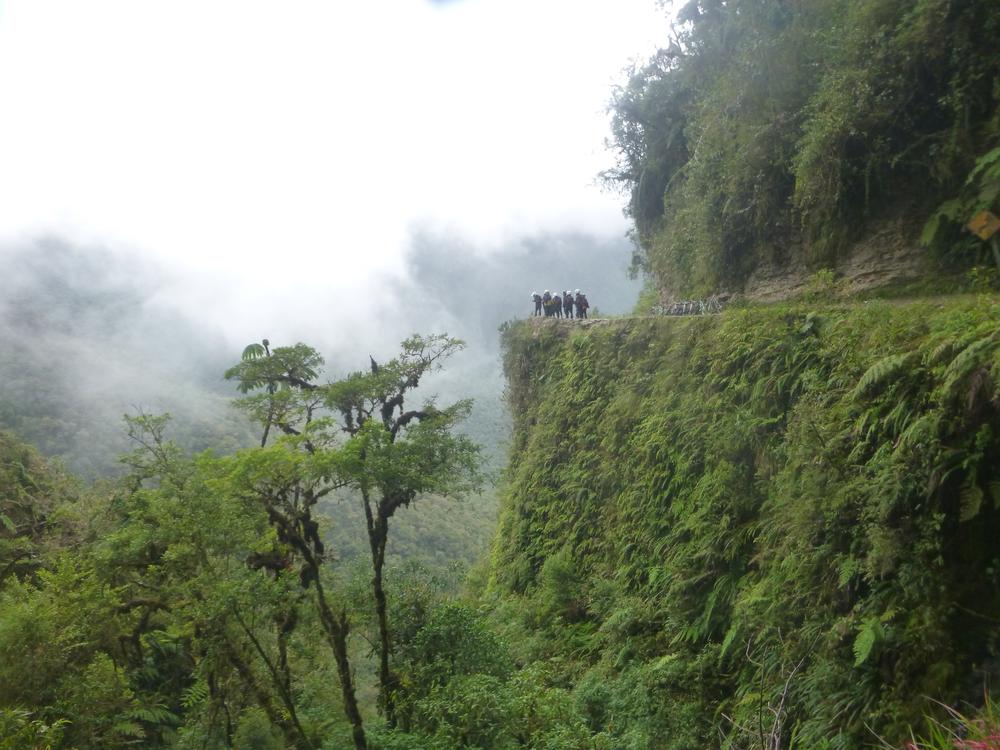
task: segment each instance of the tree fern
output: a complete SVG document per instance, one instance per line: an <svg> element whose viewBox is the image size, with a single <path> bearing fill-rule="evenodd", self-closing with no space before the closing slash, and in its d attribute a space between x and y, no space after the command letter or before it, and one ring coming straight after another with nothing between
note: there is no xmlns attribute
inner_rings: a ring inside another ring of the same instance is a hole
<svg viewBox="0 0 1000 750"><path fill-rule="evenodd" d="M959 520L965 522L975 518L979 513L981 508L984 495L980 487L970 480L963 488L960 494L960 511Z"/></svg>
<svg viewBox="0 0 1000 750"><path fill-rule="evenodd" d="M242 360L254 360L265 356L266 350L261 344L253 343L244 348L241 357Z"/></svg>
<svg viewBox="0 0 1000 750"><path fill-rule="evenodd" d="M208 684L202 680L198 680L185 690L182 695L181 704L185 709L191 709L204 702L208 696Z"/></svg>
<svg viewBox="0 0 1000 750"><path fill-rule="evenodd" d="M983 365L996 346L997 333L994 333L970 344L955 357L946 369L943 378L942 389L944 393L953 396L958 395L967 376L976 368Z"/></svg>
<svg viewBox="0 0 1000 750"><path fill-rule="evenodd" d="M853 645L853 653L855 657L854 666L857 667L865 663L871 655L876 644L879 638L880 626L876 621L869 619L864 622L855 639Z"/></svg>
<svg viewBox="0 0 1000 750"><path fill-rule="evenodd" d="M856 401L869 394L877 388L886 384L889 380L906 372L914 365L918 356L917 352L911 351L888 356L875 363L864 373L851 395L851 399Z"/></svg>
<svg viewBox="0 0 1000 750"><path fill-rule="evenodd" d="M146 739L146 732L142 725L135 721L118 721L112 727L112 731L116 734L125 737L140 739Z"/></svg>

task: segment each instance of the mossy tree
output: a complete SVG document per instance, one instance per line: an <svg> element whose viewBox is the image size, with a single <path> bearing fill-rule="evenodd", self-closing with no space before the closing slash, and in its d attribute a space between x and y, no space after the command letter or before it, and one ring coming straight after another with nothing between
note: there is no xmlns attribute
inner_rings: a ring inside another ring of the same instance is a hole
<svg viewBox="0 0 1000 750"><path fill-rule="evenodd" d="M405 403L426 377L464 345L460 340L443 335L414 336L403 342L400 355L380 365L372 357L369 370L353 372L340 380L325 384L318 382L322 357L305 344L271 349L268 341L246 347L242 361L226 373L227 378L238 380L241 391L250 394L237 404L263 426L262 451L274 427L288 437L278 443L286 449L284 472L268 459L248 482L264 502L282 540L291 546L303 561L303 584L315 582L321 615L337 654L346 702L353 699L346 659L347 613L334 617L324 600L319 567L325 556L313 510L318 500L337 489L350 488L359 494L364 512L372 566L371 588L378 627L380 703L390 727L395 724L394 694L396 687L390 664L392 648L384 585L385 552L393 515L424 493L449 494L477 488L480 482L478 446L453 430L469 413L471 402L461 401L442 408L430 401L409 410ZM363 746L360 716L355 716L356 745Z"/></svg>

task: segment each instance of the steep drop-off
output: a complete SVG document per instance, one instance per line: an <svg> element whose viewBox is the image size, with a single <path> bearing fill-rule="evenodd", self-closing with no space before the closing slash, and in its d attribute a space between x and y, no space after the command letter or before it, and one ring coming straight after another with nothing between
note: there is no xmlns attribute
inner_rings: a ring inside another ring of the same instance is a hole
<svg viewBox="0 0 1000 750"><path fill-rule="evenodd" d="M507 377L516 430L489 583L503 613L523 612L523 631L509 630L521 658L558 663L593 732L606 732L622 748L764 747L861 748L884 738L899 747L913 726L945 704L982 703L984 687L1000 673L997 636L1000 619L1000 400L1000 306L995 298L962 297L909 303L859 303L835 307L800 304L730 310L719 316L602 321L583 327L548 321L517 324L505 333Z"/></svg>

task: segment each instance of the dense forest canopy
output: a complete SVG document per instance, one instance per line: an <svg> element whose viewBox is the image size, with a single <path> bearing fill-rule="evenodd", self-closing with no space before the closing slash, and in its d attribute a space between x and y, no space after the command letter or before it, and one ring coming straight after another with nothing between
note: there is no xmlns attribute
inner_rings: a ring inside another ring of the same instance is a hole
<svg viewBox="0 0 1000 750"><path fill-rule="evenodd" d="M380 641L379 703L386 711L401 690L388 666L390 643L404 647L408 638L389 617L384 583L402 575L419 582L413 592L423 613L444 589L425 573L386 568L389 525L397 511L430 496L474 490L480 483L477 446L452 428L470 412L467 400L448 406L415 401L413 390L462 344L445 336L408 339L401 356L327 384L314 383L323 358L305 344L271 349L267 343L249 346L242 361L228 371L246 395L238 403L264 430L260 445L220 459L207 452L192 459L166 436L168 417L143 415L127 418L128 434L137 448L123 459L129 471L116 484L84 492L45 465L34 451L0 432L0 516L1 684L0 740L10 746L122 747L140 742L147 746L245 746L248 731L302 748L349 740L359 749L367 746L361 710L354 661L366 662L352 631L371 628L370 641ZM373 590L355 586L360 577L322 538L317 503L332 492L351 489L361 497L370 544ZM307 680L331 679L331 690L310 709L300 701Z"/></svg>
<svg viewBox="0 0 1000 750"><path fill-rule="evenodd" d="M632 75L613 97L613 144L619 161L604 177L627 192L638 243L635 265L650 272L660 286L680 294L736 291L761 260L826 267L873 222L892 215L904 215L915 239L929 220L935 221L926 239L943 260L969 265L986 250L960 229L982 202L965 185L985 156L993 166L1000 133L1000 57L996 53L1000 11L992 0L759 0L691 0L679 7L675 39ZM948 204L941 222L938 206L958 198L963 204ZM990 204L998 194L992 186L984 199Z"/></svg>

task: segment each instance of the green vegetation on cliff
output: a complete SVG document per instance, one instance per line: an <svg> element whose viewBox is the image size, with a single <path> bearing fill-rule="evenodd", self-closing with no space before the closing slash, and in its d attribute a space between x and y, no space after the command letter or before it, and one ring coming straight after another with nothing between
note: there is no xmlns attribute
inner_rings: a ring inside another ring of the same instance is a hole
<svg viewBox="0 0 1000 750"><path fill-rule="evenodd" d="M399 565L385 576L395 723L377 716L375 667L365 653L380 636L366 573L333 562L311 570L322 581L354 666L367 747L445 750L456 748L595 750L725 747L861 749L883 738L896 748L945 704L971 713L999 669L996 624L1000 619L1000 443L996 381L1000 371L1000 307L993 298L967 298L920 302L732 309L719 316L595 321L580 326L523 323L506 330L506 362L515 430L493 559L469 579L477 595L455 600L452 583ZM0 547L6 569L0 595L0 742L13 747L183 747L340 748L351 742L333 656L299 557L319 545L311 518L295 516L311 542L294 554L272 525L282 522L257 494L294 478L321 481L335 466L301 451L302 435L229 457L188 457L162 439L163 419L133 419L132 436L145 444L127 458L129 473L115 486L86 494L12 439L0 441L0 486L5 518ZM325 540L345 533L318 517Z"/></svg>
<svg viewBox="0 0 1000 750"><path fill-rule="evenodd" d="M733 2L729 0L690 0L679 10L679 43L662 50L618 91L612 105L618 164L604 176L627 191L641 249L636 259L662 286L681 294L738 289L759 263L829 265L848 242L864 234L867 220L904 214L914 243L926 221L936 216L928 237L945 255L956 251L965 264L990 257L959 230L975 200L940 204L959 197L987 166L983 161L1000 143L1000 59L995 50L1000 31L1000 7L992 0L834 0Z"/></svg>
<svg viewBox="0 0 1000 750"><path fill-rule="evenodd" d="M594 733L609 733L618 748L758 747L769 736L781 741L766 747L861 748L882 736L898 744L933 706L927 696L949 703L982 701L983 687L998 672L996 624L1000 619L1000 443L996 381L1000 374L1000 307L990 298L904 304L871 303L842 307L787 306L737 310L716 317L611 321L574 329L524 324L508 330L506 363L516 430L491 571L491 586L519 660L556 663Z"/></svg>

